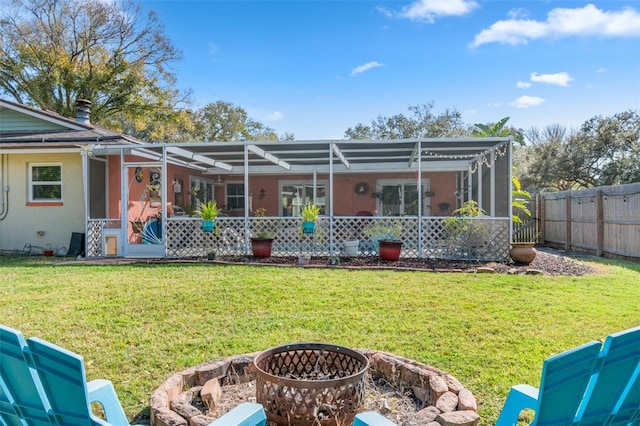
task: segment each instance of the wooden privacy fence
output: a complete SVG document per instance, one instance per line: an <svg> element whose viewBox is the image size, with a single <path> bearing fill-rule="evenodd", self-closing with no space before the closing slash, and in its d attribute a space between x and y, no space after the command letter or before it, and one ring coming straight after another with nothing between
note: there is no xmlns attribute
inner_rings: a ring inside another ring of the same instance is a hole
<svg viewBox="0 0 640 426"><path fill-rule="evenodd" d="M540 243L572 250L592 253L600 256L632 258L636 260L640 259L640 183L626 185L601 187L552 193L541 193L538 208L540 220Z"/></svg>

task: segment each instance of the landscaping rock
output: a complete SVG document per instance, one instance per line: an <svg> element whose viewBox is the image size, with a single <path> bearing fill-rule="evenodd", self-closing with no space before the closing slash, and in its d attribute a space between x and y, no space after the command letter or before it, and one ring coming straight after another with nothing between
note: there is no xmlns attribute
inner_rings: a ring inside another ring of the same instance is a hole
<svg viewBox="0 0 640 426"><path fill-rule="evenodd" d="M212 411L219 402L222 395L222 391L218 378L214 379L208 380L202 388L200 394L202 401L209 411Z"/></svg>
<svg viewBox="0 0 640 426"><path fill-rule="evenodd" d="M453 411L456 409L459 400L457 395L455 393L447 391L437 400L435 405L439 410L443 412L448 412Z"/></svg>
<svg viewBox="0 0 640 426"><path fill-rule="evenodd" d="M462 389L458 394L458 400L459 398L458 406L458 410L465 411L472 411L477 412L477 402L475 398L471 392L466 389Z"/></svg>
<svg viewBox="0 0 640 426"><path fill-rule="evenodd" d="M442 426L478 426L480 418L478 414L474 412L470 411L457 411L453 412L448 412L440 414L435 420Z"/></svg>

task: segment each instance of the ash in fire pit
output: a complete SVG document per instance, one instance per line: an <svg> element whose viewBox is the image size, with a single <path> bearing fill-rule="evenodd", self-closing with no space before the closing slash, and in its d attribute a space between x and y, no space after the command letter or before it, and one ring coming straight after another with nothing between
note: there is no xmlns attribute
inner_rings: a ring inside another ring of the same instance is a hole
<svg viewBox="0 0 640 426"><path fill-rule="evenodd" d="M345 347L318 343L301 343L276 347L265 351L258 355L253 362L256 368L256 400L264 406L268 420L282 426L294 425L307 426L317 425L334 426L340 424L351 424L355 415L362 409L364 400L365 376L370 363L364 355Z"/></svg>

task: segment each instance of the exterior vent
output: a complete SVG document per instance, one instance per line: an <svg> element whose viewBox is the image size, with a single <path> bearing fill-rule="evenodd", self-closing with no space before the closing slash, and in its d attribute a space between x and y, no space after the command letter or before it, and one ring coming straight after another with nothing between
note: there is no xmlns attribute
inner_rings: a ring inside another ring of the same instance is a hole
<svg viewBox="0 0 640 426"><path fill-rule="evenodd" d="M76 121L83 124L90 124L90 111L91 101L84 99L77 99L76 104Z"/></svg>

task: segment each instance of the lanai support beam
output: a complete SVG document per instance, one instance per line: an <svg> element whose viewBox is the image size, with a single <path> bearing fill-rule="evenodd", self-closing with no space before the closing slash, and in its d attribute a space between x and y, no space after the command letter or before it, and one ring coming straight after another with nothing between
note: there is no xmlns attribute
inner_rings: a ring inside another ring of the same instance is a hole
<svg viewBox="0 0 640 426"><path fill-rule="evenodd" d="M287 170L291 170L291 165L285 161L282 160L270 153L269 153L255 145L250 144L246 146L248 150L269 161Z"/></svg>
<svg viewBox="0 0 640 426"><path fill-rule="evenodd" d="M350 164L349 162L344 155L340 150L337 145L338 144L332 143L331 146L332 151L333 151L344 166L348 169L350 168ZM330 167L331 169L331 164Z"/></svg>

